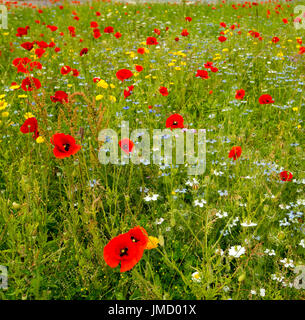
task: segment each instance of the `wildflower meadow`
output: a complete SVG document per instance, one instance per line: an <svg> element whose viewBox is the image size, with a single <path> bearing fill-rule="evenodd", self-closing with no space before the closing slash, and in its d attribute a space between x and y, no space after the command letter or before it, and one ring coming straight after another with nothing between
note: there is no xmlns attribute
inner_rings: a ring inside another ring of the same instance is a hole
<svg viewBox="0 0 305 320"><path fill-rule="evenodd" d="M0 300L305 300L305 155L304 151L305 9L301 1L179 1L175 2L113 1L0 1L2 23L0 35Z"/></svg>

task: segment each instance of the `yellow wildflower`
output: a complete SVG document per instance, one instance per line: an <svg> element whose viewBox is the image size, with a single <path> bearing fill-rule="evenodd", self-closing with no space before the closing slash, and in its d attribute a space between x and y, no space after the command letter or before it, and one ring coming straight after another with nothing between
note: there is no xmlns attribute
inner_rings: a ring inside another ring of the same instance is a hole
<svg viewBox="0 0 305 320"><path fill-rule="evenodd" d="M146 249L150 250L151 249L157 248L159 243L159 239L155 237L151 236L148 237L148 242L146 248Z"/></svg>
<svg viewBox="0 0 305 320"><path fill-rule="evenodd" d="M41 143L45 142L45 138L41 136L39 136L36 140L37 143Z"/></svg>

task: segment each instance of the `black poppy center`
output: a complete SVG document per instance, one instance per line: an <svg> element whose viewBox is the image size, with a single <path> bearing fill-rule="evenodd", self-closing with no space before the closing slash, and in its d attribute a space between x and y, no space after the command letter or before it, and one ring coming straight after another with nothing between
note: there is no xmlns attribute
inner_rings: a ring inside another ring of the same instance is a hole
<svg viewBox="0 0 305 320"><path fill-rule="evenodd" d="M135 238L132 236L131 239L133 243L135 243L139 241L139 240Z"/></svg>
<svg viewBox="0 0 305 320"><path fill-rule="evenodd" d="M124 257L122 256L128 255L127 251L128 253L128 248L124 248L120 250L120 257Z"/></svg>
<svg viewBox="0 0 305 320"><path fill-rule="evenodd" d="M65 150L65 151L69 151L70 147L70 144L65 144L63 145Z"/></svg>
<svg viewBox="0 0 305 320"><path fill-rule="evenodd" d="M128 149L128 144L123 144L123 149L126 150Z"/></svg>
<svg viewBox="0 0 305 320"><path fill-rule="evenodd" d="M178 121L174 121L173 124L174 125L178 125Z"/></svg>

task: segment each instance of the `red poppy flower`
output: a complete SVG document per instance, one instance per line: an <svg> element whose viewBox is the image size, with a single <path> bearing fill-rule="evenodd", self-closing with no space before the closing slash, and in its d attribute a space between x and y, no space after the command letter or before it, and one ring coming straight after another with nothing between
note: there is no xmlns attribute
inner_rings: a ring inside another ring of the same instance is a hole
<svg viewBox="0 0 305 320"><path fill-rule="evenodd" d="M38 47L35 51L36 56L39 58L41 58L44 53L45 53L45 49L39 48Z"/></svg>
<svg viewBox="0 0 305 320"><path fill-rule="evenodd" d="M204 63L204 67L208 69L212 67L213 66L213 62L209 62L209 60L205 65Z"/></svg>
<svg viewBox="0 0 305 320"><path fill-rule="evenodd" d="M90 27L93 28L98 28L98 23L94 21L90 23Z"/></svg>
<svg viewBox="0 0 305 320"><path fill-rule="evenodd" d="M62 105L65 101L65 103L68 103L68 94L66 92L62 91L56 91L54 96L50 96L51 101L54 102L60 102Z"/></svg>
<svg viewBox="0 0 305 320"><path fill-rule="evenodd" d="M288 22L289 21L285 18L282 20L284 24L287 24Z"/></svg>
<svg viewBox="0 0 305 320"><path fill-rule="evenodd" d="M21 88L25 91L33 91L35 89L39 89L41 86L41 84L39 80L35 78L32 78L28 77L24 79L21 84Z"/></svg>
<svg viewBox="0 0 305 320"><path fill-rule="evenodd" d="M51 48L55 47L56 44L52 41L51 41L48 46Z"/></svg>
<svg viewBox="0 0 305 320"><path fill-rule="evenodd" d="M88 48L83 48L80 52L80 56L84 56L83 55L88 53Z"/></svg>
<svg viewBox="0 0 305 320"><path fill-rule="evenodd" d="M159 88L159 92L164 96L167 96L168 94L168 89L167 88L162 86L162 87Z"/></svg>
<svg viewBox="0 0 305 320"><path fill-rule="evenodd" d="M119 145L123 151L127 154L131 153L133 149L134 145L134 144L130 139L126 138L124 139L123 139L119 141Z"/></svg>
<svg viewBox="0 0 305 320"><path fill-rule="evenodd" d="M287 171L283 171L280 173L280 177L282 181L291 181L293 177L292 173L291 173Z"/></svg>
<svg viewBox="0 0 305 320"><path fill-rule="evenodd" d="M95 39L99 39L97 38L101 37L101 34L99 29L94 29L94 34L93 35Z"/></svg>
<svg viewBox="0 0 305 320"><path fill-rule="evenodd" d="M211 72L215 73L218 72L218 68L214 67L212 67L210 68Z"/></svg>
<svg viewBox="0 0 305 320"><path fill-rule="evenodd" d="M179 41L179 37L177 37L174 39L177 43Z"/></svg>
<svg viewBox="0 0 305 320"><path fill-rule="evenodd" d="M59 28L56 26L47 25L47 29L48 28L53 32L57 30Z"/></svg>
<svg viewBox="0 0 305 320"><path fill-rule="evenodd" d="M123 81L132 77L133 75L133 74L130 70L126 69L121 69L116 73L116 77L123 82Z"/></svg>
<svg viewBox="0 0 305 320"><path fill-rule="evenodd" d="M143 69L143 67L139 65L136 65L135 67L136 71L141 72Z"/></svg>
<svg viewBox="0 0 305 320"><path fill-rule="evenodd" d="M139 54L144 54L145 53L145 49L143 48L138 48L137 51Z"/></svg>
<svg viewBox="0 0 305 320"><path fill-rule="evenodd" d="M182 116L178 114L174 114L170 116L169 116L166 121L166 128L172 128L170 129L180 128L184 128L183 121L184 123L184 120Z"/></svg>
<svg viewBox="0 0 305 320"><path fill-rule="evenodd" d="M131 91L129 90L125 90L124 88L124 97L125 99L129 96L131 95Z"/></svg>
<svg viewBox="0 0 305 320"><path fill-rule="evenodd" d="M259 99L259 103L262 104L269 104L274 103L274 102L273 98L269 95L267 94L263 94L265 95L261 95Z"/></svg>
<svg viewBox="0 0 305 320"><path fill-rule="evenodd" d="M77 77L78 77L80 73L79 72L77 69L72 69L72 76Z"/></svg>
<svg viewBox="0 0 305 320"><path fill-rule="evenodd" d="M27 26L24 28L21 27L17 28L17 32L16 36L19 37L24 36L22 35L27 35L28 28L29 30L30 28L31 27Z"/></svg>
<svg viewBox="0 0 305 320"><path fill-rule="evenodd" d="M235 98L238 99L243 99L245 95L245 90L241 89L237 90L236 89L236 93Z"/></svg>
<svg viewBox="0 0 305 320"><path fill-rule="evenodd" d="M141 246L137 246L137 243L132 242L130 235L128 233L124 233L112 239L108 243L104 248L103 253L105 262L112 268L117 267L121 262L120 272L125 272L130 270L139 262L142 257L145 248Z"/></svg>
<svg viewBox="0 0 305 320"><path fill-rule="evenodd" d="M185 17L185 20L189 22L193 21L192 20L192 18L190 17Z"/></svg>
<svg viewBox="0 0 305 320"><path fill-rule="evenodd" d="M147 45L157 45L158 43L156 38L154 37L147 37L146 42Z"/></svg>
<svg viewBox="0 0 305 320"><path fill-rule="evenodd" d="M111 26L109 26L104 29L104 33L113 33L114 32L114 28Z"/></svg>
<svg viewBox="0 0 305 320"><path fill-rule="evenodd" d="M38 61L33 61L28 65L30 65L30 69L31 71L35 68L41 70L42 68L42 64Z"/></svg>
<svg viewBox="0 0 305 320"><path fill-rule="evenodd" d="M236 159L240 157L242 152L242 148L239 146L234 146L230 151L228 156L229 158L233 158L233 160L238 160Z"/></svg>
<svg viewBox="0 0 305 320"><path fill-rule="evenodd" d="M41 49L45 49L49 47L47 46L49 46L47 42L43 41L36 41L36 43Z"/></svg>
<svg viewBox="0 0 305 320"><path fill-rule="evenodd" d="M57 133L52 136L51 141L51 142L54 146L53 152L56 158L61 158L69 157L72 155L76 154L81 148L81 146L76 144L75 140L72 136L64 134L65 133Z"/></svg>
<svg viewBox="0 0 305 320"><path fill-rule="evenodd" d="M226 28L226 25L223 21L222 23L221 21L220 26Z"/></svg>
<svg viewBox="0 0 305 320"><path fill-rule="evenodd" d="M138 247L142 249L145 249L147 245L148 239L148 235L146 231L143 227L137 226L128 231L128 233L127 233L130 238L131 242L135 244Z"/></svg>
<svg viewBox="0 0 305 320"><path fill-rule="evenodd" d="M119 32L117 32L113 35L118 39L123 35Z"/></svg>
<svg viewBox="0 0 305 320"><path fill-rule="evenodd" d="M223 36L219 36L221 37L218 37L218 40L221 42L223 42L227 40L227 38Z"/></svg>
<svg viewBox="0 0 305 320"><path fill-rule="evenodd" d="M188 29L183 29L181 33L182 36L188 36L189 34L190 33L186 30Z"/></svg>
<svg viewBox="0 0 305 320"><path fill-rule="evenodd" d="M201 77L203 79L208 79L209 77L208 72L205 70L197 70L197 72L195 76L197 77Z"/></svg>
<svg viewBox="0 0 305 320"><path fill-rule="evenodd" d="M158 35L160 35L161 31L159 29L155 28L154 30L154 34L155 33Z"/></svg>
<svg viewBox="0 0 305 320"><path fill-rule="evenodd" d="M33 47L34 43L32 42L25 42L21 44L21 48L22 47L25 49L29 51L33 49Z"/></svg>
<svg viewBox="0 0 305 320"><path fill-rule="evenodd" d="M301 54L300 55L305 53L305 46L304 48L303 46L299 48L299 53L297 54Z"/></svg>
<svg viewBox="0 0 305 320"><path fill-rule="evenodd" d="M60 71L62 75L65 75L71 72L71 67L69 66L64 66L60 69L62 70Z"/></svg>
<svg viewBox="0 0 305 320"><path fill-rule="evenodd" d="M20 131L25 134L30 132L34 132L33 137L35 139L39 136L38 129L38 123L36 118L35 117L31 117L31 118L26 119L22 126L20 127Z"/></svg>
<svg viewBox="0 0 305 320"><path fill-rule="evenodd" d="M273 37L272 40L273 43L275 43L279 42L280 39L277 37Z"/></svg>

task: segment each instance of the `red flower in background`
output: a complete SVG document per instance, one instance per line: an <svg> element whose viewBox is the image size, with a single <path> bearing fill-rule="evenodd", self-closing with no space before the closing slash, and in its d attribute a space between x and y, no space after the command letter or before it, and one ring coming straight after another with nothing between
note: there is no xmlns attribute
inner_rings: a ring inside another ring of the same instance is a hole
<svg viewBox="0 0 305 320"><path fill-rule="evenodd" d="M213 62L209 62L209 60L205 65L204 63L204 67L208 69L212 67L213 67Z"/></svg>
<svg viewBox="0 0 305 320"><path fill-rule="evenodd" d="M45 53L45 49L39 48L38 47L35 51L36 56L39 58L41 58L44 53Z"/></svg>
<svg viewBox="0 0 305 320"><path fill-rule="evenodd" d="M21 88L25 91L33 91L35 89L39 89L41 86L41 84L39 80L35 78L26 77L22 82L21 84Z"/></svg>
<svg viewBox="0 0 305 320"><path fill-rule="evenodd" d="M162 86L162 87L159 88L159 92L164 96L167 96L168 94L168 89L167 88Z"/></svg>
<svg viewBox="0 0 305 320"><path fill-rule="evenodd" d="M80 52L80 56L84 56L83 55L88 53L88 48L83 48Z"/></svg>
<svg viewBox="0 0 305 320"><path fill-rule="evenodd" d="M192 20L192 18L190 17L185 17L185 20L189 22L193 21Z"/></svg>
<svg viewBox="0 0 305 320"><path fill-rule="evenodd" d="M145 49L143 48L138 48L137 51L139 54L144 54L145 53Z"/></svg>
<svg viewBox="0 0 305 320"><path fill-rule="evenodd" d="M53 152L56 158L61 158L69 157L72 155L76 154L81 148L81 146L76 144L75 140L72 136L64 134L65 133L57 133L52 136L51 141L51 142L54 146Z"/></svg>
<svg viewBox="0 0 305 320"><path fill-rule="evenodd" d="M304 48L303 46L299 48L299 50L298 54L300 54L300 55L305 53L305 46Z"/></svg>
<svg viewBox="0 0 305 320"><path fill-rule="evenodd" d="M50 98L52 102L59 102L63 104L64 102L67 103L68 103L68 94L66 92L62 91L56 91L54 96L50 96Z"/></svg>
<svg viewBox="0 0 305 320"><path fill-rule="evenodd" d="M56 26L47 25L47 29L48 28L53 32L57 30L59 28Z"/></svg>
<svg viewBox="0 0 305 320"><path fill-rule="evenodd" d="M288 22L289 21L285 18L282 20L284 24L287 24Z"/></svg>
<svg viewBox="0 0 305 320"><path fill-rule="evenodd" d="M24 28L21 27L17 28L17 32L16 36L19 37L24 36L22 35L27 35L28 29L31 29L29 28L31 27L27 26Z"/></svg>
<svg viewBox="0 0 305 320"><path fill-rule="evenodd" d="M79 72L77 69L72 69L72 76L77 77L78 77L80 73Z"/></svg>
<svg viewBox="0 0 305 320"><path fill-rule="evenodd" d="M111 26L109 26L104 29L104 33L113 33L114 32L114 28Z"/></svg>
<svg viewBox="0 0 305 320"><path fill-rule="evenodd" d="M280 177L282 181L291 181L293 177L292 173L291 173L287 171L283 171L280 173Z"/></svg>
<svg viewBox="0 0 305 320"><path fill-rule="evenodd" d="M181 33L182 36L188 36L189 34L190 33L186 30L188 29L183 29Z"/></svg>
<svg viewBox="0 0 305 320"><path fill-rule="evenodd" d="M139 65L136 65L135 67L136 71L141 72L143 69L143 67Z"/></svg>
<svg viewBox="0 0 305 320"><path fill-rule="evenodd" d="M263 94L265 95L261 95L259 99L259 103L262 104L269 104L274 103L274 101L272 97L268 94Z"/></svg>
<svg viewBox="0 0 305 320"><path fill-rule="evenodd" d="M32 42L25 42L21 44L21 48L22 47L27 50L29 51L33 49L34 43Z"/></svg>
<svg viewBox="0 0 305 320"><path fill-rule="evenodd" d="M117 32L113 35L118 39L123 35L119 32Z"/></svg>
<svg viewBox="0 0 305 320"><path fill-rule="evenodd" d="M98 28L98 23L94 21L90 23L90 27L93 28Z"/></svg>
<svg viewBox="0 0 305 320"><path fill-rule="evenodd" d="M229 158L233 158L233 160L238 160L236 159L240 157L242 152L242 148L239 146L234 146L230 151L228 156Z"/></svg>
<svg viewBox="0 0 305 320"><path fill-rule="evenodd" d="M147 37L146 42L147 45L157 45L158 43L156 38L154 37Z"/></svg>
<svg viewBox="0 0 305 320"><path fill-rule="evenodd" d="M237 90L236 89L236 93L235 98L238 99L243 99L245 95L245 90L241 89Z"/></svg>
<svg viewBox="0 0 305 320"><path fill-rule="evenodd" d="M135 227L128 232L120 235L114 238L108 242L103 251L104 259L108 266L112 268L116 267L121 263L120 273L121 272L129 271L138 263L142 257L148 241L147 233L144 228L139 227Z"/></svg>
<svg viewBox="0 0 305 320"><path fill-rule="evenodd" d="M227 38L223 36L219 36L221 37L218 37L218 40L221 42L223 42L227 40Z"/></svg>
<svg viewBox="0 0 305 320"><path fill-rule="evenodd" d="M34 133L33 136L34 140L35 139L39 136L38 129L38 123L36 118L35 117L31 117L31 118L26 119L22 126L20 127L20 131L25 134L30 132Z"/></svg>
<svg viewBox="0 0 305 320"><path fill-rule="evenodd" d="M197 72L195 76L198 77L202 78L203 79L208 79L209 77L208 72L205 70L197 70Z"/></svg>
<svg viewBox="0 0 305 320"><path fill-rule="evenodd" d="M62 70L60 71L62 75L65 75L71 72L71 70L72 70L70 66L64 66L60 69Z"/></svg>
<svg viewBox="0 0 305 320"><path fill-rule="evenodd" d="M116 73L116 77L123 82L123 81L132 77L133 75L133 74L130 70L126 69L121 69Z"/></svg>
<svg viewBox="0 0 305 320"><path fill-rule="evenodd" d="M170 116L169 116L166 121L166 128L172 128L170 129L180 128L184 128L183 121L184 123L184 120L182 116L178 114L174 114Z"/></svg>
<svg viewBox="0 0 305 320"><path fill-rule="evenodd" d="M273 37L272 40L273 43L275 43L279 42L280 39L277 37Z"/></svg>
<svg viewBox="0 0 305 320"><path fill-rule="evenodd" d="M120 139L119 144L120 148L127 154L131 153L133 149L134 145L134 144L130 139L126 138L121 140Z"/></svg>

